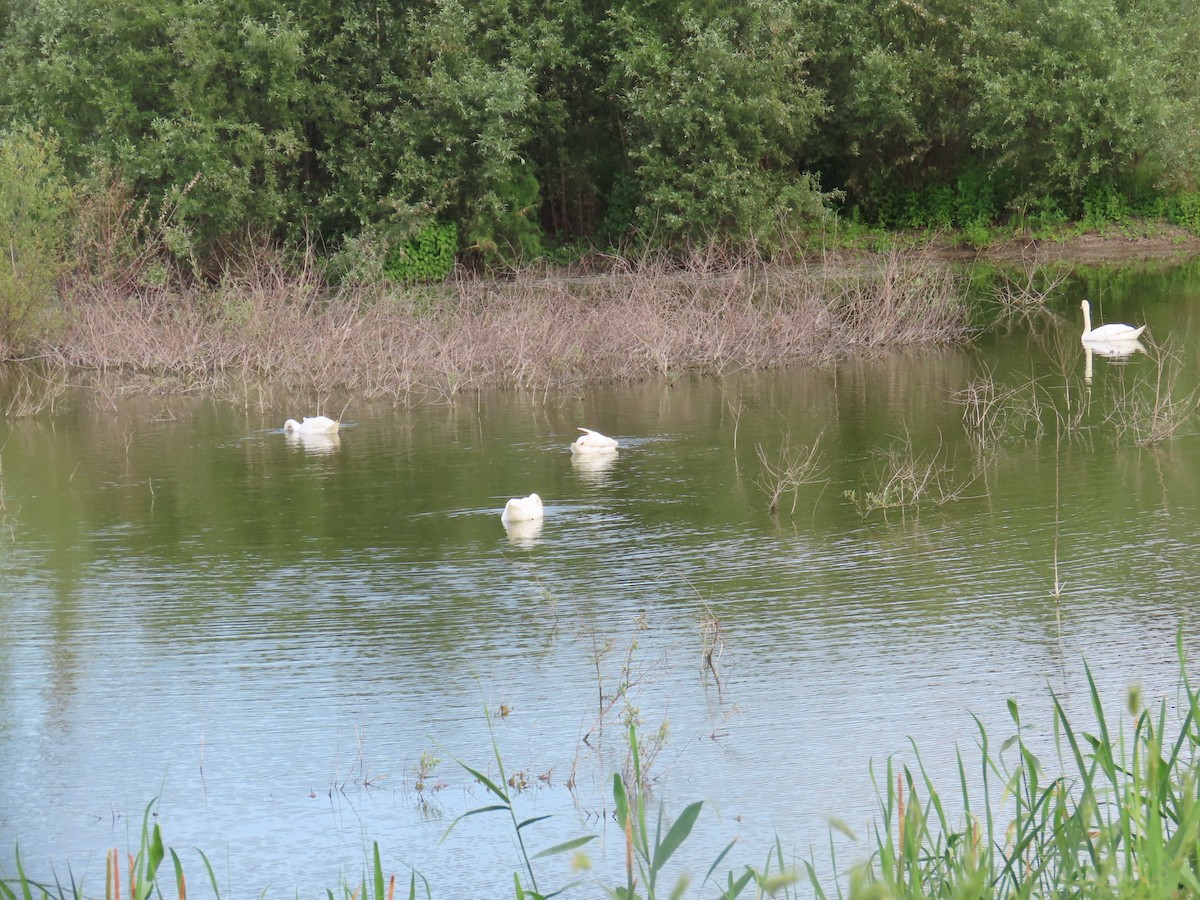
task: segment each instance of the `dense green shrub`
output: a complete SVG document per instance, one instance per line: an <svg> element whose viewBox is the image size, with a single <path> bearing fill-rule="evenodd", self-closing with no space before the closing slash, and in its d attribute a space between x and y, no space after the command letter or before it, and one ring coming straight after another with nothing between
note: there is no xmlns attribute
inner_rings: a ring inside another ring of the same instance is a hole
<svg viewBox="0 0 1200 900"><path fill-rule="evenodd" d="M390 253L384 268L385 274L396 281L405 283L442 281L453 271L458 243L457 227L453 222L429 224L402 245Z"/></svg>
<svg viewBox="0 0 1200 900"><path fill-rule="evenodd" d="M127 0L67 0L55 4L21 2L0 54L0 112L11 121L25 121L61 136L63 157L78 178L98 159L115 165L134 191L175 224L181 251L202 253L246 228L272 229L299 212L299 200L287 190L293 160L299 155L304 127L300 108L307 88L298 75L304 55L303 32L282 3L240 0L176 0L148 5Z"/></svg>
<svg viewBox="0 0 1200 900"><path fill-rule="evenodd" d="M1193 190L1179 193L1167 206L1167 214L1170 221L1200 235L1200 191Z"/></svg>
<svg viewBox="0 0 1200 900"><path fill-rule="evenodd" d="M0 132L0 254L0 358L18 351L43 334L53 325L56 304L55 284L63 269L64 221L71 199L71 194L62 171L57 142L31 129Z"/></svg>
<svg viewBox="0 0 1200 900"><path fill-rule="evenodd" d="M835 174L847 191L848 203L862 208L869 219L888 225L942 226L948 218L946 187L955 189L959 204L952 217L960 228L981 220L1000 221L1007 211L1041 220L1050 209L1072 217L1084 214L1084 192L1101 181L1108 185L1108 206L1119 196L1134 201L1150 182L1166 190L1193 185L1200 165L1195 127L1199 94L1191 77L1197 58L1200 9L1163 0L1050 0L1044 3L1012 3L1007 0L927 0L921 3L876 4L835 0L810 0L805 4L818 41L811 66L813 84L825 91L830 110L813 145L819 170Z"/></svg>

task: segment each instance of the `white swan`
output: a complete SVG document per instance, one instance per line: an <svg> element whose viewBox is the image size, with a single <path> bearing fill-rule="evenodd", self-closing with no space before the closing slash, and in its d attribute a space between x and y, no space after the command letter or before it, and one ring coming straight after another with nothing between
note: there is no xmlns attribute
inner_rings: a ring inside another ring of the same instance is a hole
<svg viewBox="0 0 1200 900"><path fill-rule="evenodd" d="M543 504L539 494L533 493L527 497L509 499L501 515L502 522L507 526L509 523L539 520L543 518Z"/></svg>
<svg viewBox="0 0 1200 900"><path fill-rule="evenodd" d="M337 432L340 425L339 421L321 415L314 417L305 417L301 423L289 418L284 424L284 430L304 434L328 434Z"/></svg>
<svg viewBox="0 0 1200 900"><path fill-rule="evenodd" d="M580 427L579 431L584 432L571 446L572 454L585 454L614 453L618 448L618 442L614 439L587 428Z"/></svg>
<svg viewBox="0 0 1200 900"><path fill-rule="evenodd" d="M1135 328L1129 325L1116 323L1103 325L1094 329L1091 327L1090 306L1088 299L1082 299L1081 306L1084 322L1084 330L1080 340L1085 343L1121 344L1135 341L1145 329L1145 325Z"/></svg>

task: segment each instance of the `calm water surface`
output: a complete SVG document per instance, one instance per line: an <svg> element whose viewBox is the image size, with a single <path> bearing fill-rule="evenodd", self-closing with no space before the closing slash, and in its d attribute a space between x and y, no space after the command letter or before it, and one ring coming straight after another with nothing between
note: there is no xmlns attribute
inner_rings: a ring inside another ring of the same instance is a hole
<svg viewBox="0 0 1200 900"><path fill-rule="evenodd" d="M590 832L593 870L610 880L623 862L622 837L611 828L611 774L626 762L623 722L636 715L645 741L666 734L648 769L669 812L700 798L706 809L676 868L699 879L726 842L740 838L725 867L763 863L776 834L787 851L825 861L832 815L864 835L876 808L869 766L921 759L953 796L955 749L974 751L977 714L996 744L1009 734L1005 700L1018 699L1035 738L1051 747L1049 688L1089 724L1084 658L1117 717L1130 685L1174 702L1177 629L1194 655L1200 650L1194 600L1200 568L1200 445L1194 421L1160 447L1138 446L1119 413L1161 384L1183 399L1200 384L1200 272L1194 266L1146 274L1094 270L1064 286L1053 315L993 325L972 347L902 353L820 369L640 384L568 396L486 395L449 407L348 406L338 440L305 444L280 432L283 419L317 410L177 399L65 397L52 413L0 422L0 876L14 874L13 845L35 877L82 878L91 896L103 893L105 848L134 846L150 800L198 895L206 895L198 847L209 856L225 897L310 895L359 876L375 840L389 872L420 871L438 898L510 895L518 858L506 816L471 816L442 839L457 815L491 801L454 760L496 775L493 742L520 791L519 814L552 816L525 831L533 850ZM969 438L955 394L983 375L1041 398L1045 433L1027 429L981 451ZM1153 357L1097 361L1086 383L1077 301L1086 289L1102 321L1143 322L1167 350L1161 380ZM863 515L845 492L878 492L892 457L932 464L951 503ZM769 514L761 459L819 442L820 476ZM609 467L580 467L566 450L581 424L618 437L623 448ZM498 517L506 498L534 491L547 503L540 531L507 534ZM569 881L568 859L548 860L538 870L543 891ZM838 837L840 863L860 861L867 846ZM703 662L717 635L716 674ZM418 768L439 758L419 791Z"/></svg>

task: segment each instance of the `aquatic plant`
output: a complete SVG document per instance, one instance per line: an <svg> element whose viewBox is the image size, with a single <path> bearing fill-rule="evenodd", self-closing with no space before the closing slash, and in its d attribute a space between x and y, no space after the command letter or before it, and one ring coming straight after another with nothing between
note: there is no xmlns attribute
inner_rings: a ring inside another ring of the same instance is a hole
<svg viewBox="0 0 1200 900"><path fill-rule="evenodd" d="M1036 440L1046 432L1043 416L1047 404L1040 383L1032 378L1016 386L997 381L990 371L971 380L967 386L953 395L953 401L963 407L962 418L967 435L978 449L989 449L1007 440L1031 434Z"/></svg>
<svg viewBox="0 0 1200 900"><path fill-rule="evenodd" d="M1180 672L1178 705L1143 706L1140 690L1129 691L1126 714L1111 722L1090 668L1084 663L1092 721L1087 731L1078 727L1059 696L1052 690L1053 760L1033 736L1047 733L1027 726L1014 699L1007 704L1014 733L997 743L976 716L978 759L956 752L956 785L945 793L935 782L915 746L913 765L899 765L893 757L871 775L878 791L878 814L862 843L847 825L834 820L830 833L831 878L823 878L812 858L803 861L807 892L818 899L872 897L920 900L931 897L1014 898L1036 897L1105 900L1118 897L1183 897L1200 895L1200 693L1190 684L1181 628L1175 639ZM683 896L692 885L685 873L671 880L668 867L699 824L704 802L689 802L671 819L661 801L654 816L635 723L627 727L631 770L612 775L615 821L625 841L621 883L598 886L613 900ZM467 816L496 812L508 814L517 838L521 869L512 876L516 898L549 897L537 887L535 862L548 856L582 849L595 836L584 835L532 854L525 844L526 832L547 817L520 818L515 795L506 789L505 768L493 741L498 778L459 762L496 802L464 813L446 832ZM796 868L788 865L778 837L761 865L721 869L735 842L729 842L708 867L697 892L711 885L721 898L795 896ZM158 869L169 852L175 868L174 891L184 900L187 886L178 856L165 847L158 823L150 828L151 804L143 817L140 848L130 857L124 884L127 900L170 896ZM28 877L17 851L14 877L0 877L0 900L86 900L84 886L74 879L45 885ZM338 893L348 900L395 900L396 875L387 878L376 843L359 885L342 884ZM121 867L115 850L108 855L105 900L122 900ZM852 840L861 860L839 871L834 837L840 833ZM430 883L415 871L410 874L408 896L434 896ZM207 857L200 854L216 897L221 894ZM577 880L554 894L598 885Z"/></svg>
<svg viewBox="0 0 1200 900"><path fill-rule="evenodd" d="M151 801L144 811L140 836L140 844L136 855L129 854L125 882L128 900L146 900L151 897L162 897L162 887L157 873L167 853L158 822L151 829L149 823L156 801ZM0 878L0 900L85 900L86 896L83 883L76 880L73 873L65 885L56 877L53 885L36 881L28 877L22 865L18 846L14 852L17 878L8 880ZM106 853L104 900L122 900L121 860L117 850L113 848ZM175 874L175 887L179 900L186 900L186 882L181 863L174 850L170 850ZM200 850L200 855L208 872L213 889L219 899L220 894L212 868L206 856Z"/></svg>
<svg viewBox="0 0 1200 900"><path fill-rule="evenodd" d="M902 512L919 510L922 505L927 504L937 507L961 498L975 476L961 482L952 481L952 468L945 458L943 447L923 452L915 450L910 437L906 436L877 454L878 462L872 488L852 489L843 492L843 496L853 504L864 519L876 511L898 510Z"/></svg>
<svg viewBox="0 0 1200 900"><path fill-rule="evenodd" d="M58 403L70 386L67 368L60 363L24 364L7 368L0 372L0 394L8 398L3 410L5 418L21 418L34 416L46 410L52 414L57 411Z"/></svg>
<svg viewBox="0 0 1200 900"><path fill-rule="evenodd" d="M802 485L819 480L823 472L819 456L820 434L810 446L791 447L790 436L785 433L775 457L770 456L761 444L756 445L756 452L763 469L758 482L768 496L768 510L772 513L778 512L781 498L788 493L792 494L791 514L795 513L799 497L799 489Z"/></svg>
<svg viewBox="0 0 1200 900"><path fill-rule="evenodd" d="M585 845L594 839L596 835L585 835L565 841L531 854L526 844L524 830L550 817L544 816L520 819L518 815L514 795L510 791L509 780L506 776L504 763L494 736L492 715L485 711L489 732L492 736L492 749L498 773L497 779L490 778L481 771L460 760L455 761L499 802L467 811L454 820L443 835L443 841L466 817L493 812L507 813L512 823L525 875L524 882L519 871L513 875L516 898L552 896L566 890L571 884L548 895L543 895L539 890L534 864L536 860L569 852Z"/></svg>
<svg viewBox="0 0 1200 900"><path fill-rule="evenodd" d="M458 274L444 284L385 289L377 285L331 287L310 254L293 261L265 246L243 254L213 281L173 279L162 285L125 284L115 267L111 277L73 280L63 302L69 314L69 329L36 349L55 365L100 375L120 374L134 389L244 395L244 385L267 381L281 390L323 396L346 391L356 397L445 402L462 393L490 386L542 390L689 372L719 374L802 361L820 362L891 346L953 342L967 336L966 279L932 260L896 254L883 263L853 270L767 266L736 260L720 271L680 267L677 260L647 257L575 278L545 269L528 269L500 282Z"/></svg>

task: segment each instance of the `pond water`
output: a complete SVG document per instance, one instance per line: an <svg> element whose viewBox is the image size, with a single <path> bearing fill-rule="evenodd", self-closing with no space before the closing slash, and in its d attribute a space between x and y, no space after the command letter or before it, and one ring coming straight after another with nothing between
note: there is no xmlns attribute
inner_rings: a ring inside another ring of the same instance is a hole
<svg viewBox="0 0 1200 900"><path fill-rule="evenodd" d="M798 860L813 855L828 879L829 818L843 819L861 839L836 838L839 865L862 860L877 799L870 768L922 760L947 795L956 796L955 749L972 759L981 720L995 745L1011 733L1005 700L1017 699L1033 740L1051 747L1050 689L1086 727L1091 720L1084 659L1117 720L1130 686L1173 704L1178 676L1175 635L1196 651L1195 587L1200 581L1200 443L1193 415L1167 441L1138 443L1156 398L1186 401L1200 384L1200 268L1085 270L1062 286L1049 313L996 322L969 347L901 352L826 368L659 381L566 395L489 394L415 410L352 403L336 440L304 442L281 432L284 418L317 412L265 403L72 393L43 414L0 421L0 877L15 874L14 845L31 876L82 880L89 896L103 895L105 849L135 849L148 803L183 863L192 896L211 895L197 848L207 854L224 897L312 895L360 879L373 843L404 885L415 868L437 898L509 896L520 861L511 820L497 813L454 819L493 800L455 760L495 776L500 755L521 817L550 816L522 832L532 852L586 833L592 871L572 876L570 854L536 862L542 891L582 878L570 896L598 896L624 864L623 836L611 826L611 782L629 755L624 722L637 719L653 796L672 816L693 799L706 801L697 829L667 874L691 873L696 885L725 844L739 839L720 869L763 864L775 839ZM1094 361L1087 381L1078 303L1085 290L1100 321L1148 322L1151 353ZM1005 433L974 438L956 396L984 376L1012 390ZM932 474L919 507L869 509L889 476L906 467ZM767 463L778 466L815 445L816 472L769 512ZM567 450L582 424L619 438L621 451L604 465L582 466ZM535 491L547 504L541 529L509 534L498 517L506 499Z"/></svg>

